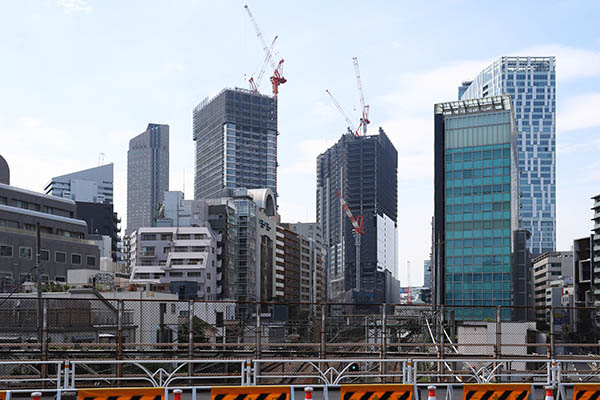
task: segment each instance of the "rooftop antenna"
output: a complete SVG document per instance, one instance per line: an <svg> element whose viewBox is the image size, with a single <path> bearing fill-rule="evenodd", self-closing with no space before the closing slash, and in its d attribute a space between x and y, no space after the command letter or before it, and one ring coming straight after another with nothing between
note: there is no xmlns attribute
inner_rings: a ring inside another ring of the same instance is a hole
<svg viewBox="0 0 600 400"><path fill-rule="evenodd" d="M102 153L99 153L98 165L100 166L103 165L104 161L104 159L105 153L101 152Z"/></svg>

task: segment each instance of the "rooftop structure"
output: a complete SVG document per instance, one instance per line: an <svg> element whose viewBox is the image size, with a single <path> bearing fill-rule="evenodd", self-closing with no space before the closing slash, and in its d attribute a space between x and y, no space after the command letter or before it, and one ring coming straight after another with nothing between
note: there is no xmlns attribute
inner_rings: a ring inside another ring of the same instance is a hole
<svg viewBox="0 0 600 400"><path fill-rule="evenodd" d="M108 164L52 178L45 188L45 193L55 196L70 199L76 201L95 203L113 203L113 163Z"/></svg>

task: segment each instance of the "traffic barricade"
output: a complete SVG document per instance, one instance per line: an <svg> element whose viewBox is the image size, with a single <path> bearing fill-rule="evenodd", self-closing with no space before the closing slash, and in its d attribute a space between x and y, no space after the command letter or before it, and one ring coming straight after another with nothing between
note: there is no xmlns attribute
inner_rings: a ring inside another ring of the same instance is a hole
<svg viewBox="0 0 600 400"><path fill-rule="evenodd" d="M225 386L221 387L211 387L211 400L290 400L290 386Z"/></svg>
<svg viewBox="0 0 600 400"><path fill-rule="evenodd" d="M463 388L463 400L526 400L530 393L532 387L528 384L465 384Z"/></svg>
<svg viewBox="0 0 600 400"><path fill-rule="evenodd" d="M573 400L597 400L600 396L600 384L575 384L573 388Z"/></svg>
<svg viewBox="0 0 600 400"><path fill-rule="evenodd" d="M413 394L414 386L409 384L361 384L359 385L341 385L340 392L340 396L341 400L412 400Z"/></svg>
<svg viewBox="0 0 600 400"><path fill-rule="evenodd" d="M78 400L165 400L164 396L165 388L114 388L98 389L92 388L94 389L78 389Z"/></svg>

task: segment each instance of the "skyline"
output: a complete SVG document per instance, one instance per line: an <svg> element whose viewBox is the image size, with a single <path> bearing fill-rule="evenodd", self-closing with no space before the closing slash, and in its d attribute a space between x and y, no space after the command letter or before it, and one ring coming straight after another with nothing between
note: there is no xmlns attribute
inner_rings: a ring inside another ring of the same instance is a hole
<svg viewBox="0 0 600 400"><path fill-rule="evenodd" d="M455 100L459 82L470 79L501 55L557 56L557 250L568 250L573 239L589 235L591 227L591 196L599 193L600 163L594 159L600 143L593 135L600 123L596 110L600 103L600 36L592 27L574 25L574 15L600 16L599 9L590 2L586 10L563 3L536 2L524 5L512 2L524 15L511 13L512 30L502 31L502 43L492 43L478 26L492 30L506 25L502 17L482 22L478 15L509 15L509 7L483 7L474 2L437 2L440 16L429 15L429 10L415 5L365 9L356 1L341 11L334 6L292 7L275 15L267 3L249 3L267 41L278 33L278 50L286 60L285 74L289 82L280 88L279 115L280 212L285 222L315 221L316 156L336 142L345 130L345 123L324 92L329 88L354 121L358 121L358 100L351 58L358 55L367 103L371 105L370 134L382 126L398 150L399 267L402 271L410 259L413 286L422 280L423 261L429 254L433 208L433 103ZM13 11L0 16L2 34L16 39L0 44L0 50L15 62L0 65L0 71L5 78L0 125L4 144L2 151L11 168L11 184L40 192L52 177L96 166L101 151L106 163L115 162L115 207L122 219L126 216L126 155L128 140L144 131L148 122L171 125L171 191L185 189L187 199L193 198L193 172L192 109L207 96L212 97L225 87L248 87L242 76L255 71L264 57L242 3L206 4L182 2L170 8L140 2L112 8L113 2L62 1L37 3L12 3ZM457 46L444 46L438 34L450 30L453 37L469 38ZM347 30L348 23L359 9L365 33ZM455 23L470 3L468 28ZM209 41L214 30L224 35L220 44ZM550 30L543 23L562 24L570 29ZM521 23L534 12L536 16L529 25ZM265 79L260 92L271 92ZM208 38L198 50L197 38ZM432 18L423 28L423 15ZM163 51L167 57L150 57ZM163 24L151 24L158 16ZM400 274L404 286L407 274ZM310 24L312 32L302 30ZM229 29L221 31L224 21Z"/></svg>

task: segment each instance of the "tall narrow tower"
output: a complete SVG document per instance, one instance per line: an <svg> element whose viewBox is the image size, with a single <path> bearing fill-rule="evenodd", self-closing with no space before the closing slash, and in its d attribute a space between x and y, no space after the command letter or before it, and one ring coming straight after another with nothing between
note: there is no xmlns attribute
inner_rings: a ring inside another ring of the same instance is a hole
<svg viewBox="0 0 600 400"><path fill-rule="evenodd" d="M164 192L169 190L169 126L150 123L144 132L130 140L128 154L127 201L127 224L126 235L141 227L154 227L159 205L163 202Z"/></svg>
<svg viewBox="0 0 600 400"><path fill-rule="evenodd" d="M528 246L534 256L556 249L556 88L555 57L501 57L485 69L471 82L464 82L459 89L459 100L482 98L507 94L511 96L516 122L517 138L520 208L519 216L521 228L529 231L532 235Z"/></svg>

